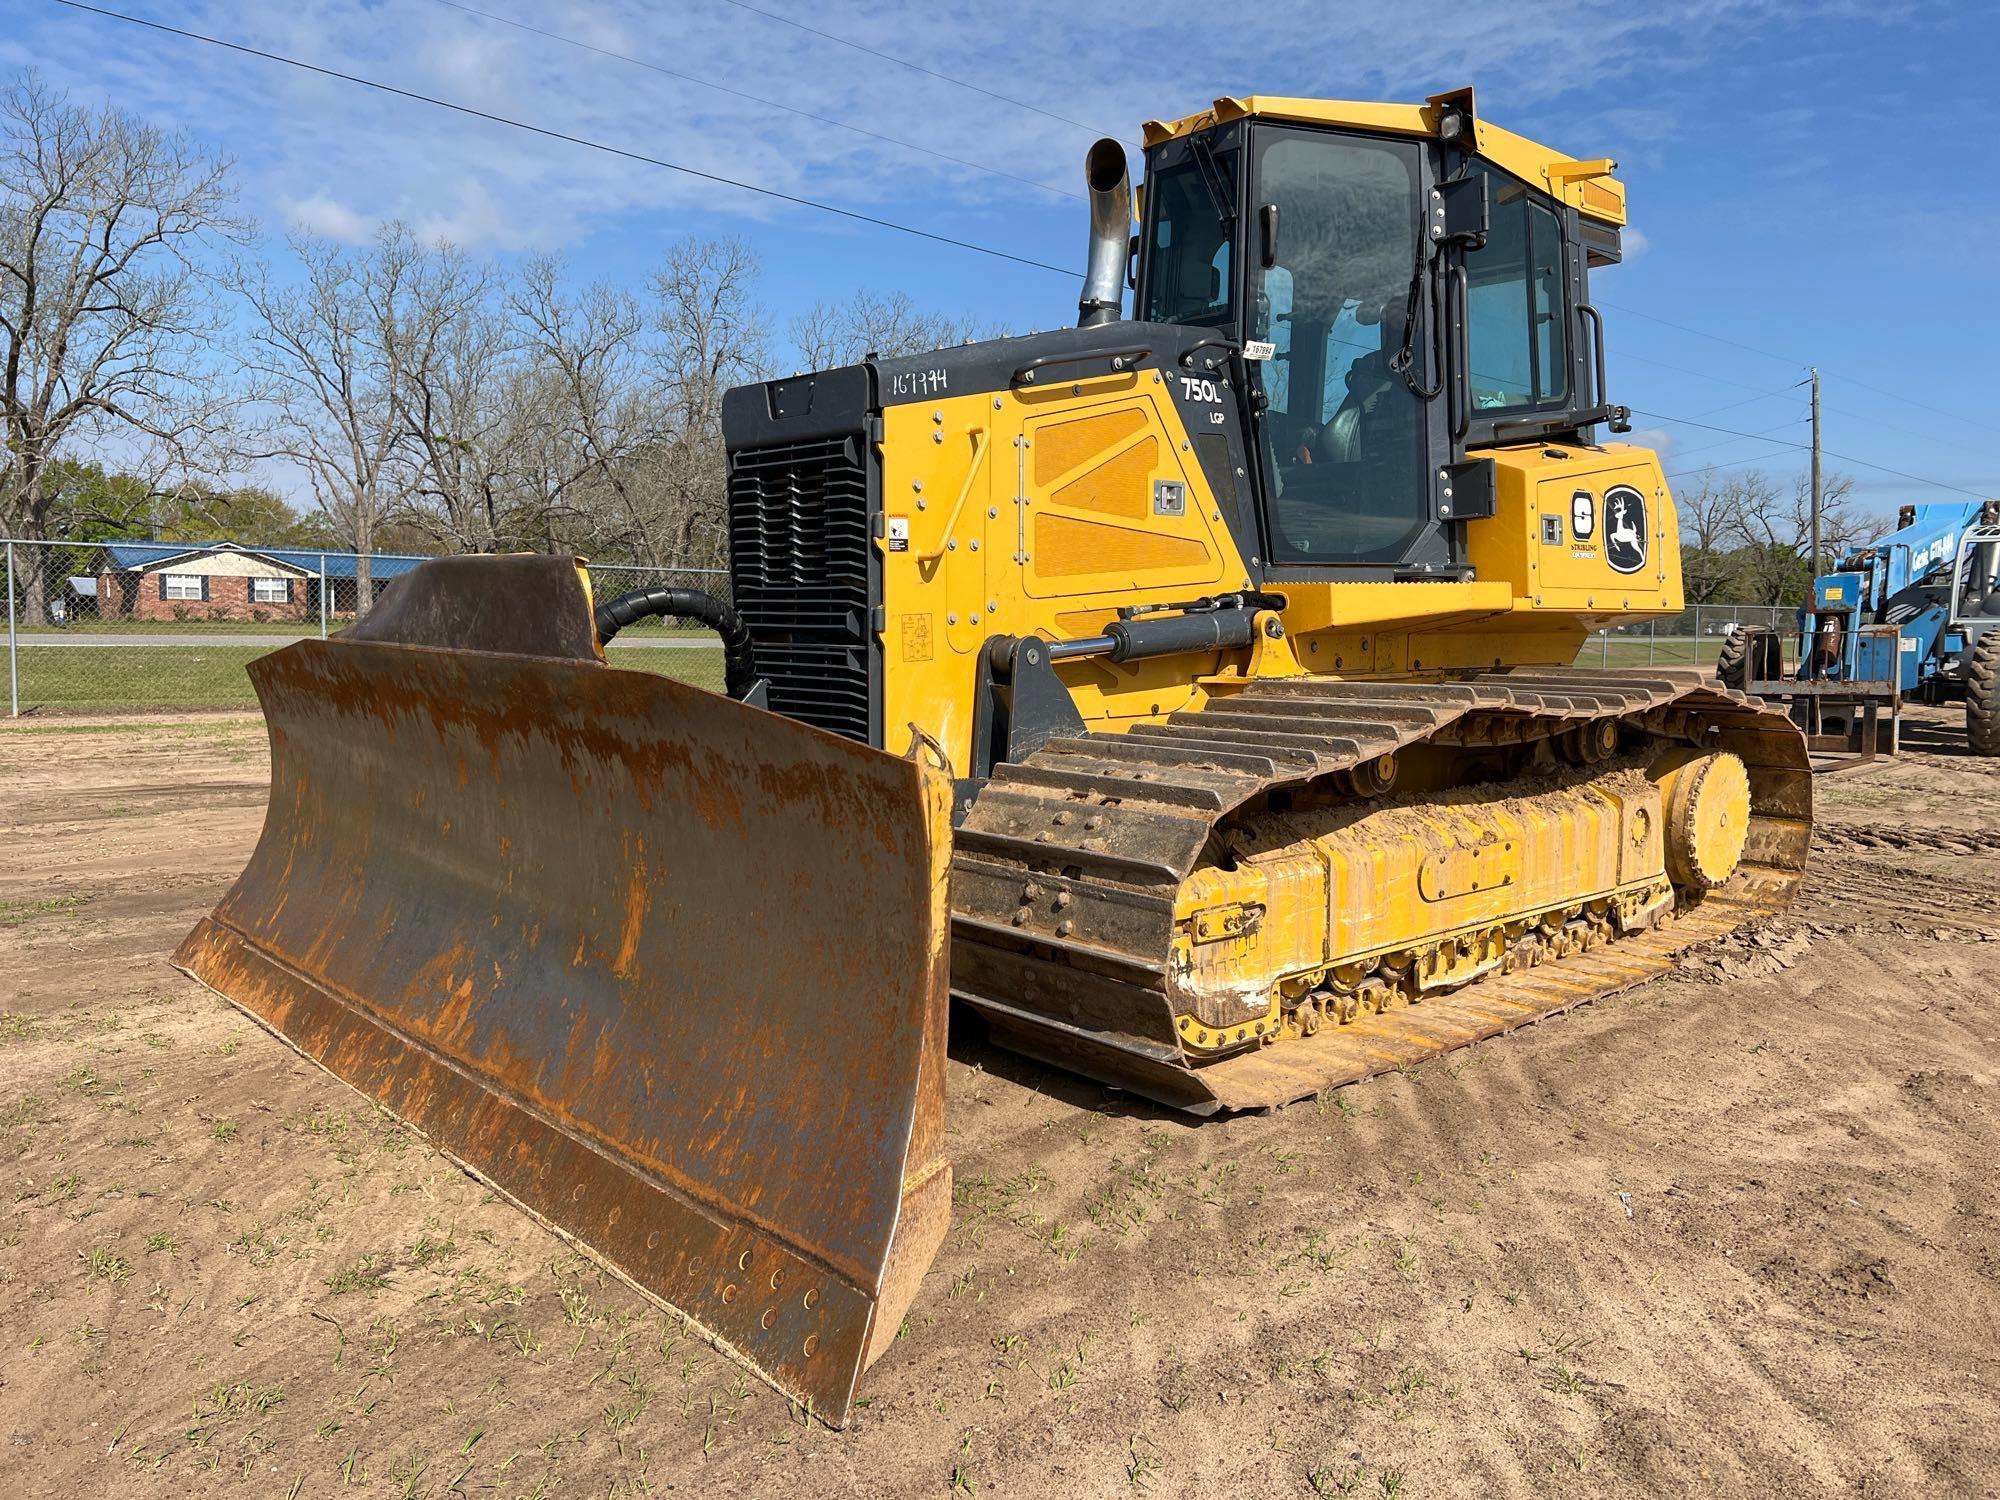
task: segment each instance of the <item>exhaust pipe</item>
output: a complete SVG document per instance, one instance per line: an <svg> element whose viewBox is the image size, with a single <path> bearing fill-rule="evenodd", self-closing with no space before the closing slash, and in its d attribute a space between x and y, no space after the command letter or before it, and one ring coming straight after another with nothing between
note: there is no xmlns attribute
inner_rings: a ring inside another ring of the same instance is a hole
<svg viewBox="0 0 2000 1500"><path fill-rule="evenodd" d="M1095 327L1122 318L1122 298L1132 221L1132 196L1124 148L1118 140L1103 137L1092 146L1086 156L1086 176L1090 210L1090 244L1085 276L1079 304L1079 327Z"/></svg>

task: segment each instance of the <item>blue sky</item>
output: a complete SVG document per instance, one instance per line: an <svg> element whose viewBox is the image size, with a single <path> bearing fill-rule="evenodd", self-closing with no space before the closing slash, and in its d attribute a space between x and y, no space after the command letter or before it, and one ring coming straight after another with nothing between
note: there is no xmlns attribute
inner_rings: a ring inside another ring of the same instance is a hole
<svg viewBox="0 0 2000 1500"><path fill-rule="evenodd" d="M1097 130L1135 141L1141 120L1190 113L1218 95L1253 92L1410 100L1472 82L1486 117L1578 155L1616 157L1630 192L1629 260L1593 283L1609 319L1613 398L1642 411L1634 434L1662 449L1670 473L1751 459L1787 478L1804 460L1778 441L1805 441L1804 364L1820 364L1829 450L1984 495L2000 494L2000 420L1984 376L2000 325L2000 283L1985 265L2000 230L1991 147L1990 61L2000 53L2000 6L1903 1L1815 4L1791 0L1488 0L1485 4L1269 0L1255 6L884 4L756 0L757 7L1005 96L1000 100L721 0L464 0L478 9L655 64L642 67L482 18L444 0L103 0L107 5L593 139L1070 267L1082 265L1081 155ZM83 99L106 98L233 154L247 206L274 240L292 225L355 239L392 216L486 254L562 249L578 275L637 284L681 234L741 235L758 253L777 326L821 297L905 288L922 304L1023 330L1074 318L1074 279L924 242L34 0L7 0L0 66L33 65ZM1834 459L1872 511L1953 493ZM746 93L875 133L874 137L765 107ZM1663 414L1762 435L1761 444L1661 419ZM992 166L1041 188L941 158Z"/></svg>

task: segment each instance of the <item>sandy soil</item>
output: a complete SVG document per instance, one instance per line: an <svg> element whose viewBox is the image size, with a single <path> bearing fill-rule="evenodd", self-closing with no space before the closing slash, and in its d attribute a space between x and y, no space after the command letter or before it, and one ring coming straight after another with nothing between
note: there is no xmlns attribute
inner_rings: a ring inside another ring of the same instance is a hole
<svg viewBox="0 0 2000 1500"><path fill-rule="evenodd" d="M1508 1039L1277 1114L1195 1125L1001 1055L957 1045L948 1082L959 1188L954 1231L849 1431L823 1430L239 1014L165 967L165 954L232 879L260 823L266 758L254 720L27 724L0 741L0 1483L9 1495L508 1496L790 1493L1072 1495L1962 1495L2000 1492L2000 1024L1990 980L2000 928L2000 765L1966 759L1946 713L1909 756L1822 780L1823 836L1795 916L1698 957L1674 976Z"/></svg>

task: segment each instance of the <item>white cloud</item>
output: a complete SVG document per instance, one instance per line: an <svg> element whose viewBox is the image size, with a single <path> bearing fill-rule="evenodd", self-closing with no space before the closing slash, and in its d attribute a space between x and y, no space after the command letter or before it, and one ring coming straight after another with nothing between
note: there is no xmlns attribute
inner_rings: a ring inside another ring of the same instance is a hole
<svg viewBox="0 0 2000 1500"><path fill-rule="evenodd" d="M283 202L283 218L288 226L309 233L352 244L364 242L372 236L376 227L375 221L321 192L307 199Z"/></svg>
<svg viewBox="0 0 2000 1500"><path fill-rule="evenodd" d="M1623 257L1625 261L1629 262L1644 254L1650 248L1650 240L1643 232L1634 227L1627 225L1622 232L1621 238Z"/></svg>
<svg viewBox="0 0 2000 1500"><path fill-rule="evenodd" d="M1595 89L1637 73L1691 67L1739 33L1784 12L1779 0L1665 0L1649 6L1608 7L1599 0L1417 0L1405 5L1268 0L1255 28L1210 28L1190 50L1186 11L1130 0L1080 10L1062 0L1025 0L1000 23L991 7L955 0L904 8L847 0L784 7L823 29L1049 110L1036 114L722 3L666 7L643 0L483 0L495 14L645 60L651 70L425 0L385 6L370 0L193 0L174 9L176 24L709 172L862 209L917 202L943 210L966 237L1007 242L1022 204L1061 205L1048 193L743 97L747 94L1073 191L1090 133L1108 127L1132 141L1142 119L1182 115L1227 92L1414 99L1476 78L1491 116L1581 155L1670 134L1672 110L1579 111L1579 79ZM22 43L63 84L187 126L237 152L252 209L348 238L390 217L431 225L474 248L555 248L632 214L764 216L791 211L726 186L237 55L54 9L27 22ZM1272 47L1272 37L1340 39L1337 46Z"/></svg>
<svg viewBox="0 0 2000 1500"><path fill-rule="evenodd" d="M449 213L433 211L416 218L412 226L419 240L426 242L446 241L464 248L507 240L508 228L505 216L479 178L466 177L460 185L457 207Z"/></svg>

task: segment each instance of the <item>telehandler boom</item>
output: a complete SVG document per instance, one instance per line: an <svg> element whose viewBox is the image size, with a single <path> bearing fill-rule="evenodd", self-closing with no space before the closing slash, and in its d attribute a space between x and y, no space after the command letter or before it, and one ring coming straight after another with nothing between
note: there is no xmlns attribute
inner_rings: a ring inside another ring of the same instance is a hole
<svg viewBox="0 0 2000 1500"><path fill-rule="evenodd" d="M1682 608L1675 510L1655 454L1617 442L1589 273L1618 260L1626 200L1609 161L1568 158L1484 122L1468 89L1411 106L1250 97L1146 128L1146 191L1136 206L1115 141L1088 155L1092 234L1078 327L824 370L735 389L726 397L731 603L665 589L597 603L575 558L445 558L411 572L355 627L252 665L274 748L268 821L248 869L174 959L837 1424L914 1295L950 1219L942 1122L947 996L1003 1045L1193 1114L1275 1105L1497 1034L1662 972L1683 948L1788 903L1810 839L1811 786L1800 734L1784 717L1692 670L1577 671L1587 632ZM604 642L654 613L702 620L724 636L726 696L605 664Z"/></svg>

